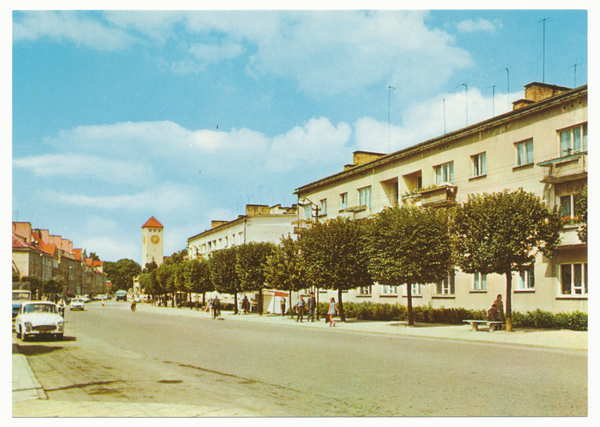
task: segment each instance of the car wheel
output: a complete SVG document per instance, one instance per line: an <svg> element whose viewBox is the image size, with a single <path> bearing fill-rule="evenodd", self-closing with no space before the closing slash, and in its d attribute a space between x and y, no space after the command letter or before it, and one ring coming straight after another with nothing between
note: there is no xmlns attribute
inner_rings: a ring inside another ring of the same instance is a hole
<svg viewBox="0 0 600 427"><path fill-rule="evenodd" d="M16 330L16 336L17 338L21 338L21 335L20 328Z"/></svg>

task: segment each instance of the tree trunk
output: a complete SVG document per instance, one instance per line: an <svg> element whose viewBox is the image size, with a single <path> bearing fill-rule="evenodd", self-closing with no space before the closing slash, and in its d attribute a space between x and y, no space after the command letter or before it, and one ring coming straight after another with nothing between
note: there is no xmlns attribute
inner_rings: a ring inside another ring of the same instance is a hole
<svg viewBox="0 0 600 427"><path fill-rule="evenodd" d="M344 322L346 321L343 307L342 296L342 290L340 289L338 289L338 306L340 315L340 319L343 323Z"/></svg>
<svg viewBox="0 0 600 427"><path fill-rule="evenodd" d="M258 298L259 302L258 307L258 312L261 317L263 314L264 305L263 302L263 290L261 287L259 290L259 294Z"/></svg>
<svg viewBox="0 0 600 427"><path fill-rule="evenodd" d="M234 314L238 314L238 294L236 291L234 294Z"/></svg>
<svg viewBox="0 0 600 427"><path fill-rule="evenodd" d="M512 320L511 315L512 307L512 273L509 269L506 274L506 297L505 301L506 301L505 313L506 331L511 332L513 331L512 326Z"/></svg>
<svg viewBox="0 0 600 427"><path fill-rule="evenodd" d="M407 294L407 300L408 322L408 326L414 326L414 319L412 307L412 286L411 282L406 284Z"/></svg>

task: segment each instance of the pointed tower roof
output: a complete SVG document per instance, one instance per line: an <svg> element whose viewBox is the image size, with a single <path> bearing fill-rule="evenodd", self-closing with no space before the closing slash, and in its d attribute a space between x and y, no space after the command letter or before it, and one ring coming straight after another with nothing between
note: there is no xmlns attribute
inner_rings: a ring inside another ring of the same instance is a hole
<svg viewBox="0 0 600 427"><path fill-rule="evenodd" d="M151 227L154 228L164 228L164 227L156 218L152 216L142 227L142 229Z"/></svg>

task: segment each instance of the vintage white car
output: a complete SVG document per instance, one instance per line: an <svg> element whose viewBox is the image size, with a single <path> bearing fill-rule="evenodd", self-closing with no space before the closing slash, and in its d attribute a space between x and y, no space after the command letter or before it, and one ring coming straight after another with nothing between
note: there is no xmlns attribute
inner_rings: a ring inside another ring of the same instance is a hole
<svg viewBox="0 0 600 427"><path fill-rule="evenodd" d="M41 335L45 336L53 335L58 339L63 339L64 333L64 321L63 317L59 315L57 305L51 302L45 301L29 301L22 304L19 314L15 320L15 328L17 336L25 342L28 336Z"/></svg>
<svg viewBox="0 0 600 427"><path fill-rule="evenodd" d="M76 299L71 300L70 305L70 310L84 310L85 302L84 300L75 298Z"/></svg>

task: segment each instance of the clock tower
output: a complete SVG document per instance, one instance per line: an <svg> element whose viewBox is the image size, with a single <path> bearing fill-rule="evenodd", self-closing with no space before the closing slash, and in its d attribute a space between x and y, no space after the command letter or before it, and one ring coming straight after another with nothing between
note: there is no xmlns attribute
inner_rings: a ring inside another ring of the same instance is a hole
<svg viewBox="0 0 600 427"><path fill-rule="evenodd" d="M142 250L142 269L144 269L147 263L153 262L154 260L159 267L163 261L163 226L156 218L152 217L142 226L142 235L143 239Z"/></svg>

